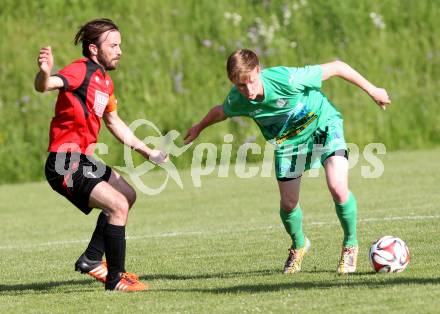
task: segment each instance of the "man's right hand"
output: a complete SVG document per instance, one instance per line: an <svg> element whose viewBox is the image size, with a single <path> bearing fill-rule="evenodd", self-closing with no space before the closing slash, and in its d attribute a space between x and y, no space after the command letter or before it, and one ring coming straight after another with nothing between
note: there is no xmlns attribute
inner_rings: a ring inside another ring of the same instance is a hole
<svg viewBox="0 0 440 314"><path fill-rule="evenodd" d="M184 138L184 143L185 145L195 140L199 135L201 131L201 128L199 124L196 124L190 128Z"/></svg>
<svg viewBox="0 0 440 314"><path fill-rule="evenodd" d="M164 152L159 150L153 149L150 153L148 159L152 162L158 164L164 164L168 162L169 160L169 155Z"/></svg>
<svg viewBox="0 0 440 314"><path fill-rule="evenodd" d="M386 90L382 88L375 87L368 91L368 93L373 100L381 107L381 109L385 110L388 105L391 104L391 101L389 96Z"/></svg>
<svg viewBox="0 0 440 314"><path fill-rule="evenodd" d="M65 85L63 81L60 77L55 76L51 76L51 71L54 64L54 60L50 46L47 46L40 49L38 60L38 65L40 69L36 76L34 84L36 91L41 92L49 91L61 88Z"/></svg>
<svg viewBox="0 0 440 314"><path fill-rule="evenodd" d="M54 61L52 53L51 48L49 45L48 47L44 47L40 49L38 60L38 65L41 71L45 73L45 74L49 76L51 72L52 68L54 64Z"/></svg>

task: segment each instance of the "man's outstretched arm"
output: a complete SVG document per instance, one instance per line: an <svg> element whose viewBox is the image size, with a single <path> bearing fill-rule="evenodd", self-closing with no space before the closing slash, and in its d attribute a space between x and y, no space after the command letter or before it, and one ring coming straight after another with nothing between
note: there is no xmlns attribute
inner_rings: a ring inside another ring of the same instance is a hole
<svg viewBox="0 0 440 314"><path fill-rule="evenodd" d="M384 110L391 102L386 90L375 86L349 65L344 62L340 61L334 61L329 63L321 64L323 71L323 76L322 81L326 80L331 77L336 76L340 77L356 85L362 89Z"/></svg>
<svg viewBox="0 0 440 314"><path fill-rule="evenodd" d="M38 60L38 65L40 69L36 76L34 83L35 89L39 92L43 92L58 89L64 86L64 84L61 78L55 76L51 76L51 71L53 67L54 62L52 53L50 45L49 47L44 47L40 49Z"/></svg>
<svg viewBox="0 0 440 314"><path fill-rule="evenodd" d="M218 105L213 107L212 107L205 117L198 123L192 126L187 132L184 139L184 143L187 144L193 141L198 137L202 130L211 125L225 120L227 117L224 112L223 105Z"/></svg>
<svg viewBox="0 0 440 314"><path fill-rule="evenodd" d="M109 131L122 143L128 146L136 151L146 158L154 162L160 164L168 162L168 156L166 153L159 150L149 148L148 146L135 136L130 128L126 124L119 116L116 111L104 113L103 118Z"/></svg>

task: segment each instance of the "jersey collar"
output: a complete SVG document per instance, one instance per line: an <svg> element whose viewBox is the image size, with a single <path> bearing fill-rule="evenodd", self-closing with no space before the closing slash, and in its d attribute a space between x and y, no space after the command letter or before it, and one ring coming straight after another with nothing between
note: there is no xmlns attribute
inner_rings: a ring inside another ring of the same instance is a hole
<svg viewBox="0 0 440 314"><path fill-rule="evenodd" d="M95 66L96 68L100 69L101 72L104 77L106 72L103 66L97 63L93 60L89 58L87 58L91 65Z"/></svg>

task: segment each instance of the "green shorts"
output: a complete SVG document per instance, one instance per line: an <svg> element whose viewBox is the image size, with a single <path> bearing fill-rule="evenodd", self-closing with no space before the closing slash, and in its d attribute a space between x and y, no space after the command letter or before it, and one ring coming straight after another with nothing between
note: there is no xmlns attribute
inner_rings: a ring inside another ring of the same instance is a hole
<svg viewBox="0 0 440 314"><path fill-rule="evenodd" d="M317 127L310 126L297 135L287 139L277 146L275 150L275 170L277 179L281 181L300 177L304 172L310 169L318 168L323 164L326 159L332 155L339 155L347 157L347 146L344 138L343 125L343 120L337 116L333 116L323 123L319 123Z"/></svg>

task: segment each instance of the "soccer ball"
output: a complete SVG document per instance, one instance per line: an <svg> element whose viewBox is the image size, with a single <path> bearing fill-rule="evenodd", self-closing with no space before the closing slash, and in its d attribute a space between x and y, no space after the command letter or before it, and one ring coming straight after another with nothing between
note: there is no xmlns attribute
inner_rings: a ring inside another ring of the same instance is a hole
<svg viewBox="0 0 440 314"><path fill-rule="evenodd" d="M372 266L375 271L380 273L399 272L403 271L407 266L410 260L410 256L408 247L404 241L397 237L391 236L383 236L373 243L370 249L369 254L369 259Z"/></svg>

